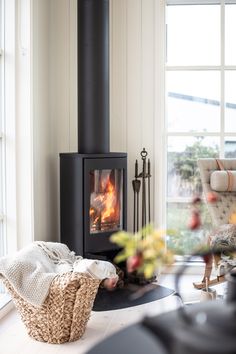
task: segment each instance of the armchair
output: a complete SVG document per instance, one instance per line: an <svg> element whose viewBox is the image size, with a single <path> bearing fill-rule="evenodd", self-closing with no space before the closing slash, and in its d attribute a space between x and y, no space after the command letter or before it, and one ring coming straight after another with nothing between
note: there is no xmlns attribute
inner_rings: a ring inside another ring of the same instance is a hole
<svg viewBox="0 0 236 354"><path fill-rule="evenodd" d="M233 175L234 171L236 171L236 159L221 159L221 160L210 158L198 159L198 164L200 171L200 175L202 183L204 197L207 197L208 193L213 192L217 194L217 200L213 203L208 203L206 198L207 203L212 222L213 230L209 235L207 241L209 245L219 241L222 233L222 239L226 240L229 234L231 241L235 242L234 247L236 243L236 225L229 225L232 221L232 215L236 215L236 186L235 188L236 179ZM206 278L209 278L209 285L213 285L218 284L224 281L224 270L218 268L218 273L216 279L210 279L212 271L213 260L216 266L219 266L221 259L218 255L210 258L205 267L204 277L200 283L193 283L194 287L200 289L205 287ZM223 174L216 173L212 175L215 171L219 171L222 170ZM212 188L213 184L217 185L217 187ZM234 237L232 237L232 233Z"/></svg>

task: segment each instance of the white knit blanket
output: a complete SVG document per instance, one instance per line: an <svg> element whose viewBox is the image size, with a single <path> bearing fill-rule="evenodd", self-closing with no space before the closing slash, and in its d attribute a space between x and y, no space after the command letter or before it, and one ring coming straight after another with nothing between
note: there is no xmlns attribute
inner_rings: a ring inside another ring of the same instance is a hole
<svg viewBox="0 0 236 354"><path fill-rule="evenodd" d="M115 268L111 263L98 260L83 259L81 256L76 256L74 252L71 252L67 246L61 243L47 242L40 242L38 241L31 244L14 254L0 258L0 275L8 280L18 294L25 300L35 306L41 306L47 297L52 280L59 274L61 274L72 271L82 273L87 276L99 279L103 279L111 277L116 277L116 272Z"/></svg>

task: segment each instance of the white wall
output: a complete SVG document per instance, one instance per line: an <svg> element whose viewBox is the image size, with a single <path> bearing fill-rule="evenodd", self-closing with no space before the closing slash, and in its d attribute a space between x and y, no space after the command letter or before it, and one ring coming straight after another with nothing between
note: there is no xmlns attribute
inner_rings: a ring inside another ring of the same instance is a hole
<svg viewBox="0 0 236 354"><path fill-rule="evenodd" d="M110 0L111 12L111 51L110 55L111 61L111 146L112 150L128 151L128 228L132 230L133 196L131 182L134 177L134 163L137 158L141 169L140 152L144 146L148 152L151 162L152 183L151 194L151 218L156 226L161 226L164 221L165 182L163 178L163 173L165 161L163 147L165 143L164 124L164 11L164 2L157 0Z"/></svg>
<svg viewBox="0 0 236 354"><path fill-rule="evenodd" d="M53 221L52 218L52 212L51 173L51 163L52 157L50 117L49 94L49 51L50 45L49 41L50 37L49 16L49 0L34 0L32 4L32 87L33 105L32 109L33 125L33 137L34 187L33 193L34 203L34 240L40 240L55 239L51 233Z"/></svg>
<svg viewBox="0 0 236 354"><path fill-rule="evenodd" d="M34 185L35 205L34 209L35 225L35 239L56 240L59 236L59 152L77 151L77 88L76 83L77 77L76 8L77 0L34 0L34 40L36 39L34 48ZM158 13L160 6L158 0L110 0L110 78L111 82L110 87L111 151L126 151L128 155L128 191L129 229L132 229L132 217L133 195L131 185L134 173L134 165L135 159L139 159L141 169L140 152L145 146L151 160L153 178L156 187L159 182L157 172L161 169L158 144L162 144L162 125L157 130L156 116L162 111L157 99L161 87L156 85L158 72L156 62L160 66L156 44L158 39L156 35ZM152 187L152 214L158 223L160 215L159 207L154 210L154 205L158 205L157 199L162 197Z"/></svg>
<svg viewBox="0 0 236 354"><path fill-rule="evenodd" d="M111 110L111 149L115 151L121 150L128 152L128 226L132 231L133 199L133 192L131 186L131 182L134 177L134 164L137 158L139 162L140 172L142 167L140 153L143 147L145 147L151 160L153 175L155 167L154 154L154 121L155 117L154 113L155 75L155 65L154 61L155 47L154 36L155 23L154 0L113 0L110 2L111 8L111 25L110 29L111 33L111 90L110 94ZM153 220L153 197L151 205ZM151 195L153 196L153 188Z"/></svg>
<svg viewBox="0 0 236 354"><path fill-rule="evenodd" d="M51 133L52 149L51 172L51 177L52 215L53 225L52 234L59 239L59 153L66 152L77 152L77 0L50 0L50 47L49 51L50 59L50 111Z"/></svg>

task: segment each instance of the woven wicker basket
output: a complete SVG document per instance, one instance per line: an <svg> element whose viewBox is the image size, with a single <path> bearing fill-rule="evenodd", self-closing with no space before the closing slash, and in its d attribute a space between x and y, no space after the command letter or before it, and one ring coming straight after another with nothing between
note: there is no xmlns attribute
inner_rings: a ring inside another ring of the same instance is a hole
<svg viewBox="0 0 236 354"><path fill-rule="evenodd" d="M49 293L44 303L41 307L36 307L23 300L15 291L9 282L5 279L2 281L10 293L30 336L36 340L56 344L78 340L84 334L88 320L89 319L93 304L100 282L100 280L85 277L78 273L73 273L69 272L55 277L51 284Z"/></svg>

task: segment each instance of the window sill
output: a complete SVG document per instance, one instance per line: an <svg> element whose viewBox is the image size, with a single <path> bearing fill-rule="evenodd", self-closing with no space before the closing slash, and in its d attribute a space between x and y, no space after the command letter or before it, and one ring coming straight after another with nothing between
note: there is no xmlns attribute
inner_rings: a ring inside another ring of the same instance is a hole
<svg viewBox="0 0 236 354"><path fill-rule="evenodd" d="M184 274L195 275L201 275L201 277L204 272L205 264L204 262L197 261L199 262L188 262L185 269ZM177 261L171 266L164 269L163 270L161 273L164 274L175 274L178 272L179 268L183 266L186 263L183 261Z"/></svg>
<svg viewBox="0 0 236 354"><path fill-rule="evenodd" d="M9 294L3 294L0 298L0 319L2 318L14 308L14 305L12 300Z"/></svg>

